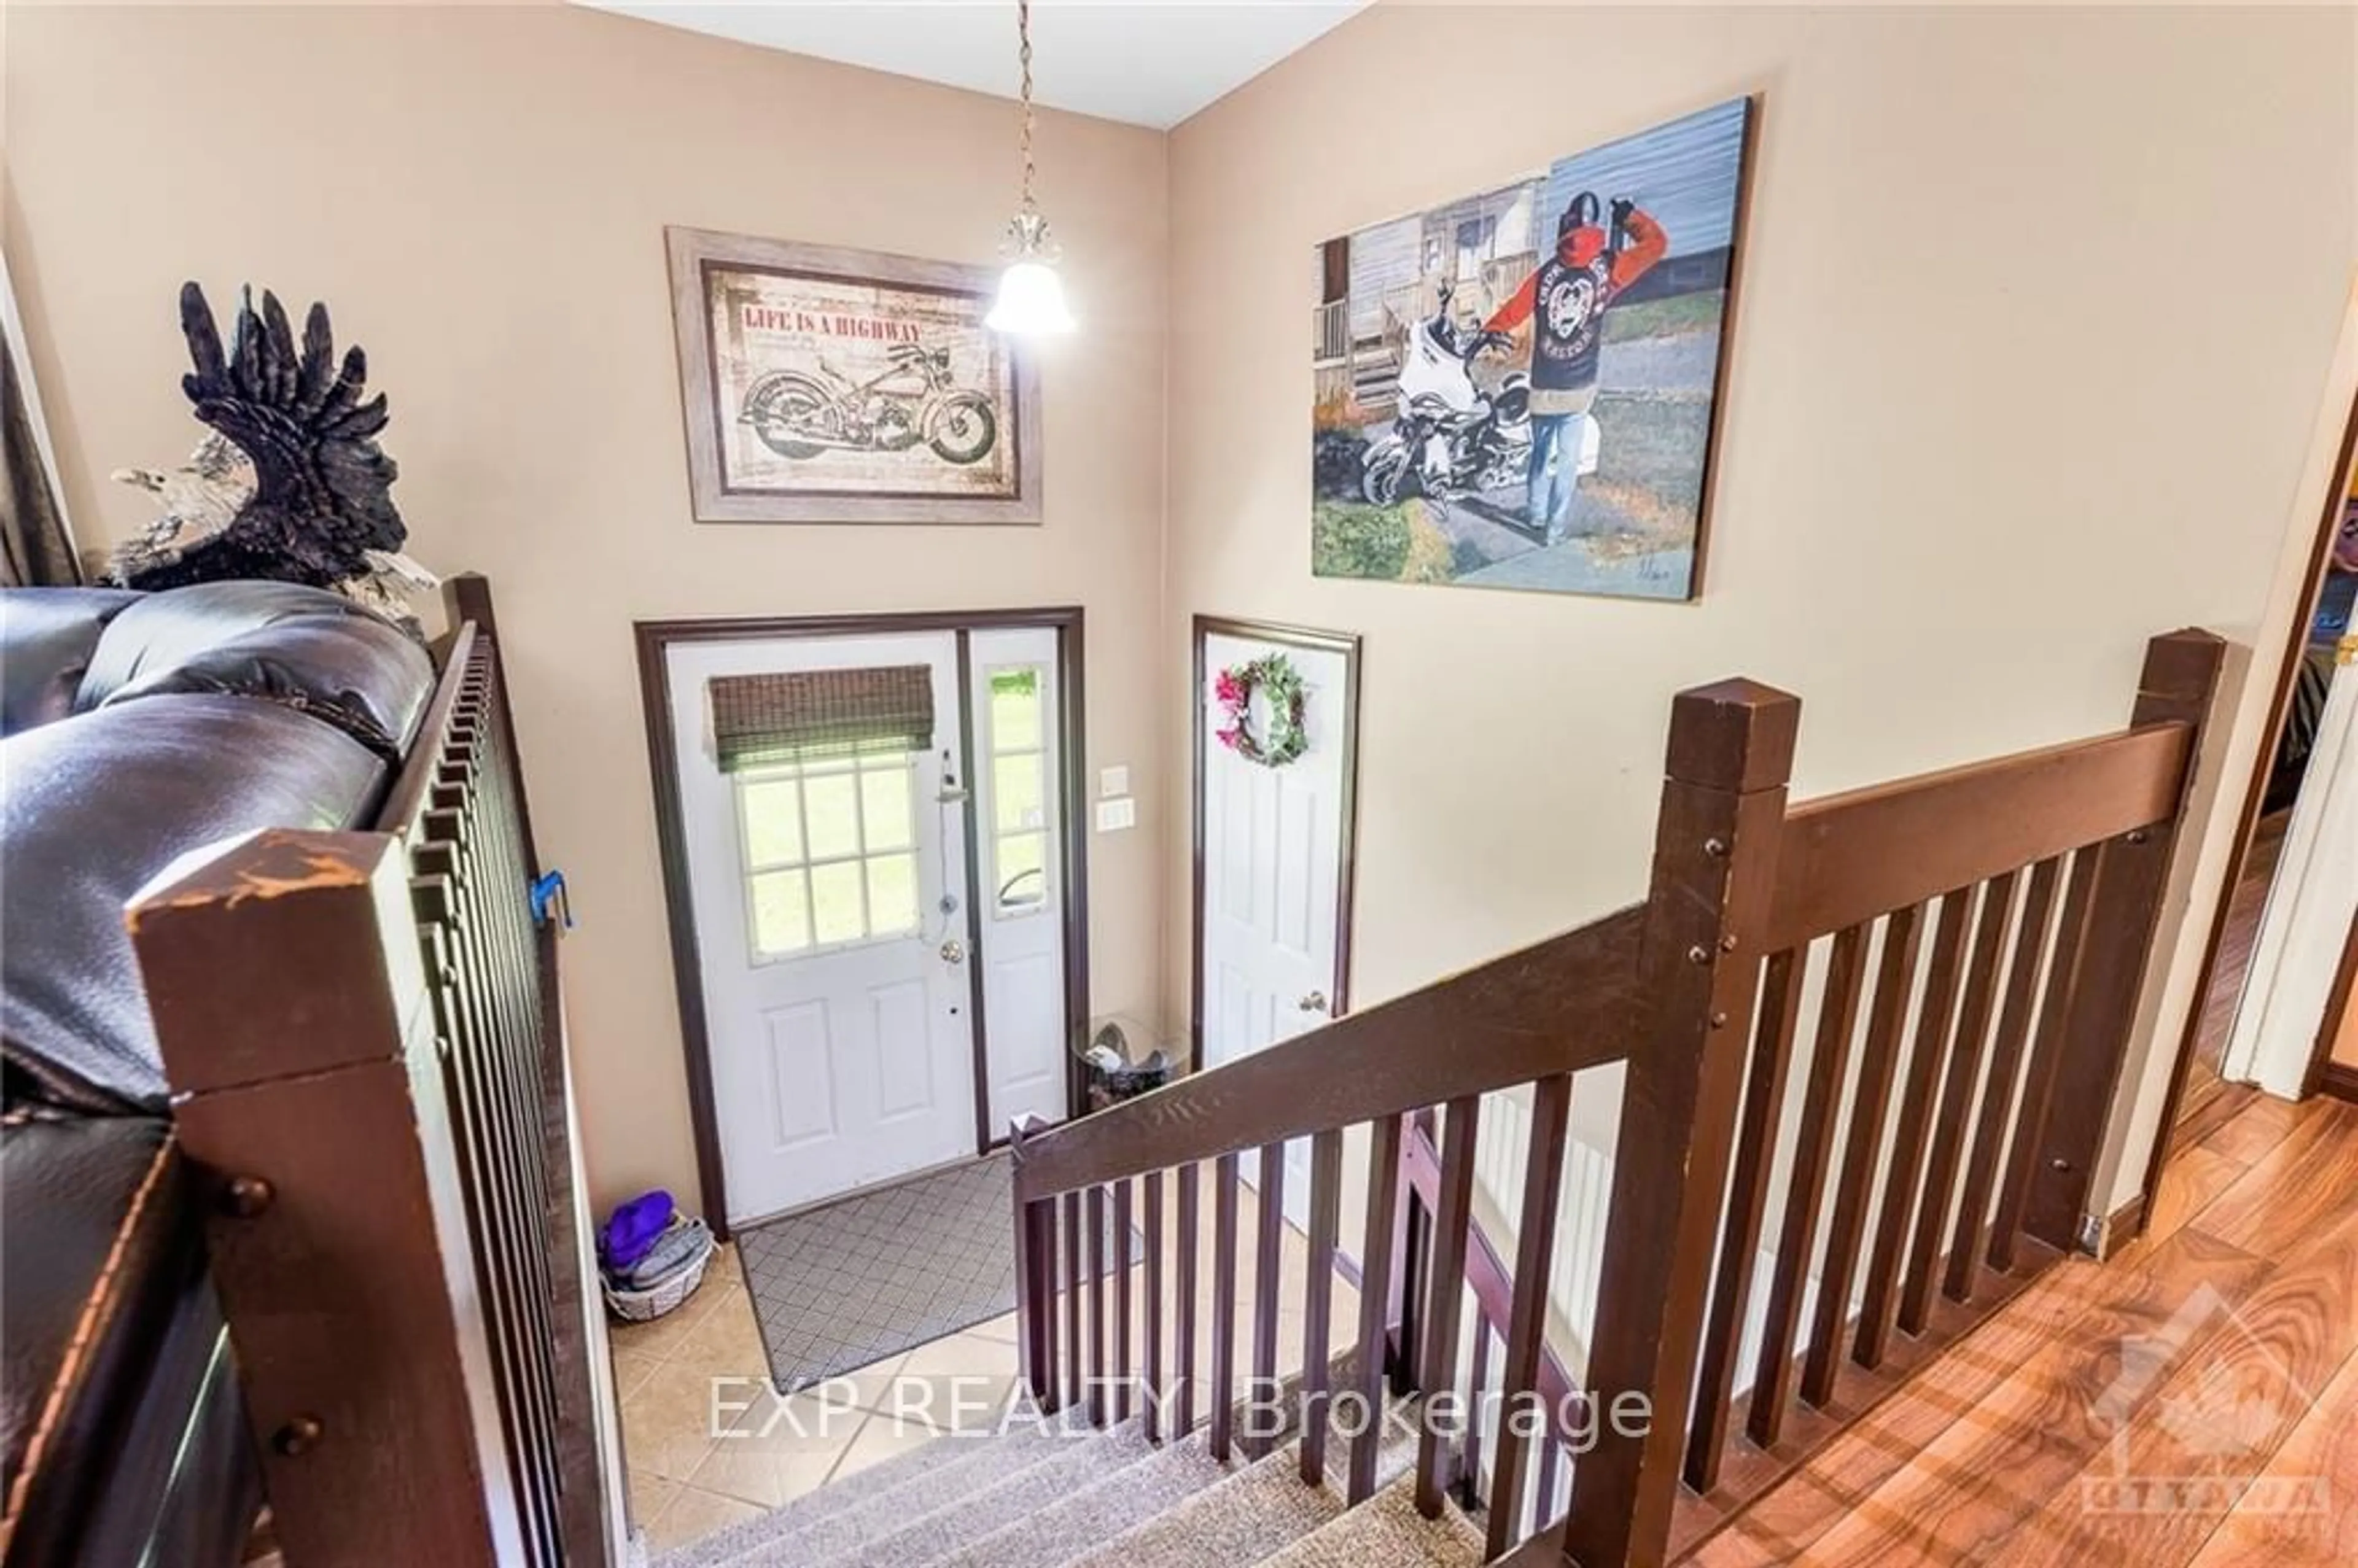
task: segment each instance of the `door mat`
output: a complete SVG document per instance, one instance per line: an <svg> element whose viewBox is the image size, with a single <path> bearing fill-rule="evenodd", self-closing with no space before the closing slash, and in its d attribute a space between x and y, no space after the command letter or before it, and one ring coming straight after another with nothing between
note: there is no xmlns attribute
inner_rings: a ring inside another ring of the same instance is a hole
<svg viewBox="0 0 2358 1568"><path fill-rule="evenodd" d="M1016 1297L1011 1162L1003 1152L739 1231L735 1238L776 1390L786 1395L1013 1311ZM1133 1227L1128 1255L1139 1257L1139 1238Z"/></svg>

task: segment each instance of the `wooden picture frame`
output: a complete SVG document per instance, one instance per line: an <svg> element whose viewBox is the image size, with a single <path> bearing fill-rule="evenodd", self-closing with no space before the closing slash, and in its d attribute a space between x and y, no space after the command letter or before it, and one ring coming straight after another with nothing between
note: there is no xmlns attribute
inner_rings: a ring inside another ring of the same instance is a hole
<svg viewBox="0 0 2358 1568"><path fill-rule="evenodd" d="M670 226L665 232L694 517L700 523L1037 524L1043 521L1038 373L1023 343L983 327L996 277L987 267Z"/></svg>

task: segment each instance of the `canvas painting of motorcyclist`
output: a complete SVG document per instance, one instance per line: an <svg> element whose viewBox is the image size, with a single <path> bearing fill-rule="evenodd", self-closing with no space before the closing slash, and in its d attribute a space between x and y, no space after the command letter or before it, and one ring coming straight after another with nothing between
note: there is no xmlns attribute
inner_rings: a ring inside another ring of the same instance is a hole
<svg viewBox="0 0 2358 1568"><path fill-rule="evenodd" d="M693 493L699 521L1037 523L1039 515L1036 388L1019 343L983 326L993 281L984 268L677 229L670 230L676 327L680 341Z"/></svg>
<svg viewBox="0 0 2358 1568"><path fill-rule="evenodd" d="M1731 101L1558 160L1546 168L1433 210L1371 225L1320 247L1314 331L1313 565L1317 575L1682 600L1699 592L1710 460L1754 102Z"/></svg>

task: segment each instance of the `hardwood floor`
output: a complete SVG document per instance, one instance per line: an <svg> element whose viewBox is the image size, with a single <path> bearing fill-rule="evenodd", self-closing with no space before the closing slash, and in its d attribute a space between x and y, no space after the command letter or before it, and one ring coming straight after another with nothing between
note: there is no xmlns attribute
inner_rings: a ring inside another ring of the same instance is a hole
<svg viewBox="0 0 2358 1568"><path fill-rule="evenodd" d="M2248 972L2266 898L2292 813L2288 808L2265 816L2255 825L2251 849L2232 899L2217 960L2204 1000L2201 1020L2173 1136L2174 1149L2193 1148L2260 1097L2252 1086L2227 1083L2219 1076L2219 1066Z"/></svg>
<svg viewBox="0 0 2358 1568"><path fill-rule="evenodd" d="M2057 1265L1685 1560L1710 1568L1780 1564L2130 1564L2136 1568L2285 1568L2358 1563L2358 1108L2319 1097L2298 1106L2255 1096L2171 1157L2154 1201L2148 1233L2104 1264L2077 1257Z"/></svg>

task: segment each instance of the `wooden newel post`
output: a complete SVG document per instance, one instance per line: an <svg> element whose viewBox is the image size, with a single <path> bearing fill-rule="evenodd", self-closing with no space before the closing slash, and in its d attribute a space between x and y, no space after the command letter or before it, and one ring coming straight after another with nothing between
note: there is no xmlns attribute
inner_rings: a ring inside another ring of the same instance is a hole
<svg viewBox="0 0 2358 1568"><path fill-rule="evenodd" d="M1739 679L1685 692L1674 703L1639 970L1639 1002L1628 1062L1588 1376L1597 1444L1575 1464L1564 1555L1587 1568L1664 1561L1680 1480L1688 1395L1693 1381L1773 886L1801 704L1793 696Z"/></svg>
<svg viewBox="0 0 2358 1568"><path fill-rule="evenodd" d="M2173 858L2200 764L2202 741L2223 662L2224 643L2211 633L2190 629L2158 636L2149 642L2131 719L2134 726L2180 722L2190 730L2183 780L2170 817L2104 842L2099 849L2086 929L2071 986L2061 1054L2024 1218L2027 1231L2062 1251L2080 1246L2094 1168L2100 1158L2169 885Z"/></svg>
<svg viewBox="0 0 2358 1568"><path fill-rule="evenodd" d="M1011 1123L1010 1137L1018 1313L1018 1348L1022 1379L1039 1411L1045 1412L1057 1409L1054 1311L1055 1238L1054 1200L1026 1201L1021 1180L1028 1140L1044 1128L1039 1119L1026 1114Z"/></svg>
<svg viewBox="0 0 2358 1568"><path fill-rule="evenodd" d="M266 831L171 868L127 913L186 1152L215 1190L208 1232L213 1277L225 1312L286 1557L306 1568L375 1568L393 1563L464 1568L525 1561L514 1503L497 1456L501 1439L428 1002L404 857L391 837L365 833Z"/></svg>

